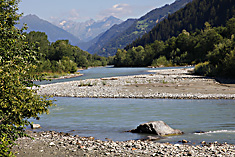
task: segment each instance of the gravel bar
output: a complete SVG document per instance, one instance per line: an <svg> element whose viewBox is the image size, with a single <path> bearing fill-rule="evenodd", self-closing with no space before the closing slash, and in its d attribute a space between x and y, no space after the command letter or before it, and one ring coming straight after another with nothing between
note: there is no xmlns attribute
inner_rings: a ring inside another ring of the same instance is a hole
<svg viewBox="0 0 235 157"><path fill-rule="evenodd" d="M90 79L78 81L65 82L45 85L41 85L38 91L38 95L50 95L58 97L70 97L93 98L142 98L147 99L149 98L154 99L158 98L179 99L235 99L235 84L222 84L218 82L211 78L203 77L202 76L190 75L190 71L194 69L186 69L182 68L182 69L157 70L155 74L143 75L127 76L106 78L94 79Z"/></svg>

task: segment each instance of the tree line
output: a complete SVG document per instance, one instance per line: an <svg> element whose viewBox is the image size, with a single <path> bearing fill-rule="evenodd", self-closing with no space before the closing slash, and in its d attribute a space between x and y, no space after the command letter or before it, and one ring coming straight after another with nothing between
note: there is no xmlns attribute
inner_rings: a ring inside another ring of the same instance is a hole
<svg viewBox="0 0 235 157"><path fill-rule="evenodd" d="M30 44L28 45L33 45L35 51L36 51L41 55L39 59L38 66L36 70L36 72L51 72L56 73L54 72L61 73L63 72L68 73L73 73L77 71L77 67L101 66L106 66L108 61L106 57L101 57L97 55L92 55L87 52L80 49L79 47L71 45L68 40L58 40L55 42L49 43L47 35L43 32L37 32L33 31L25 34L26 38L25 41Z"/></svg>
<svg viewBox="0 0 235 157"><path fill-rule="evenodd" d="M234 37L235 31L235 18L230 18L227 22L225 27L221 26L217 27L212 27L207 21L205 24L204 29L200 30L190 33L185 30L182 31L177 37L173 37L165 41L155 40L153 43L142 46L133 47L127 50L123 49L119 49L116 54L113 60L113 64L117 67L122 67L126 66L131 67L154 66L175 66L190 65L194 65L198 64L195 69L195 73L211 76L222 76L235 77L235 73L233 69L235 64L235 41Z"/></svg>

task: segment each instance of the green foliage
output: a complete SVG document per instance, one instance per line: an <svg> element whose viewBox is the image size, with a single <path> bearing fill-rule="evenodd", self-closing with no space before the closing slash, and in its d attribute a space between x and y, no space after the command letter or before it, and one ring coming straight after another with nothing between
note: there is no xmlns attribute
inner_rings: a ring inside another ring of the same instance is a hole
<svg viewBox="0 0 235 157"><path fill-rule="evenodd" d="M106 81L102 81L102 83L104 86L108 83Z"/></svg>
<svg viewBox="0 0 235 157"><path fill-rule="evenodd" d="M235 64L234 55L235 43L234 34L230 34L235 32L235 17L228 20L226 27L221 26L212 28L208 22L205 23L205 27L203 30L192 33L190 33L185 30L182 31L177 37L173 37L164 42L156 40L154 43L147 45L143 48L142 46L134 47L128 50L119 50L114 58L114 66L167 66L178 65L180 66L185 65L198 64L195 69L195 73L207 76L218 76L235 77L235 74L233 69Z"/></svg>
<svg viewBox="0 0 235 157"><path fill-rule="evenodd" d="M226 21L233 17L235 12L235 0L193 0L192 2L187 4L184 8L179 10L173 14L169 15L166 19L159 23L148 33L144 34L141 38L137 39L132 43L126 46L125 49L127 50L140 45L142 46L153 43L156 40L161 40L165 41L174 36L177 36L185 29L191 32L194 32L203 28L205 22L209 22L212 26L217 27L226 24Z"/></svg>
<svg viewBox="0 0 235 157"><path fill-rule="evenodd" d="M126 53L128 53L124 50L118 49L113 61L113 62L115 65L116 66L121 67L119 66L124 66L126 58Z"/></svg>
<svg viewBox="0 0 235 157"><path fill-rule="evenodd" d="M199 63L195 68L195 73L207 76L215 76L226 77L235 78L235 74L234 70L235 64L235 44L234 35L230 33L235 33L235 19L231 17L230 21L229 19L225 28L219 27L219 29L214 27L213 31L218 31L224 36L218 35L219 34L213 36L209 41L214 40L212 41L218 40L215 42L213 42L214 46L211 50L201 55L205 55L208 60L208 61L204 63ZM205 46L209 47L211 42L207 42ZM227 37L231 37L231 39L225 38ZM218 37L217 39L215 38Z"/></svg>
<svg viewBox="0 0 235 157"><path fill-rule="evenodd" d="M210 64L208 65L215 67L212 71L213 72L213 76L219 76L235 78L234 65L235 67L235 42L234 38L230 39L226 39L217 45L216 45L214 50L208 53L208 57ZM207 70L210 71L210 69ZM206 75L208 74L206 73L205 73Z"/></svg>
<svg viewBox="0 0 235 157"><path fill-rule="evenodd" d="M48 55L49 45L50 47L50 41L49 43L47 35L43 32L38 32L32 31L34 32L31 32L25 35L27 36L26 40L29 44L34 45L34 46L38 52L42 55L40 59L41 59L46 56Z"/></svg>
<svg viewBox="0 0 235 157"><path fill-rule="evenodd" d="M213 29L208 30L207 26L206 28L198 33L191 34L184 29L181 34L180 33L177 37L173 37L166 41L165 42L156 40L153 44L147 45L143 48L142 46L134 47L128 51L124 50L119 50L114 58L115 62L114 63L115 66L161 66L184 65L187 65L193 63L198 63L206 60L205 55L209 51L213 50L215 44L219 43L222 38L220 34L219 34Z"/></svg>
<svg viewBox="0 0 235 157"><path fill-rule="evenodd" d="M57 62L57 66L58 70L57 71L61 70L61 72L74 73L77 71L77 67L76 63L73 62L73 61L68 58L70 57L63 57L62 59Z"/></svg>
<svg viewBox="0 0 235 157"><path fill-rule="evenodd" d="M231 18L231 19L227 21L226 25L228 37L231 37L231 35L235 34L235 18Z"/></svg>
<svg viewBox="0 0 235 157"><path fill-rule="evenodd" d="M207 60L207 62L197 64L195 67L194 71L196 75L197 74L207 76L212 76L213 72L215 69L211 64L210 66L210 64Z"/></svg>
<svg viewBox="0 0 235 157"><path fill-rule="evenodd" d="M137 20L131 25L127 26L124 30L122 26L121 26L114 30L106 32L102 38L95 47L91 48L89 48L89 52L98 52L99 55L104 56L114 56L117 51L117 49L122 49L128 44L139 38L156 26L156 24L160 22L170 14L175 12L186 5L187 3L191 1L192 0L179 0L181 1L176 1L172 4L170 5L166 5L160 8L157 8L151 11ZM135 47L139 47L136 45L133 45L129 47L130 50L133 46ZM107 36L109 33L109 37ZM113 34L111 33L116 32ZM139 44L142 45L143 47L143 44Z"/></svg>
<svg viewBox="0 0 235 157"><path fill-rule="evenodd" d="M90 82L86 83L82 82L81 81L79 87L86 86L93 86L93 84ZM96 83L94 83L95 86Z"/></svg>
<svg viewBox="0 0 235 157"><path fill-rule="evenodd" d="M19 30L14 27L20 16L16 13L18 9L17 6L19 1L15 0L2 0L0 6L0 74L0 142L0 156L9 156L13 155L10 151L11 146L18 137L26 136L23 131L25 125L29 125L31 123L27 120L32 117L38 119L38 114L49 113L48 107L52 105L52 101L49 100L45 97L41 97L35 93L37 92L28 87L33 87L32 80L40 78L32 72L36 70L37 60L40 56L37 52L33 51L33 47L29 46L29 44L25 41L25 37L26 36L22 35L23 29Z"/></svg>
<svg viewBox="0 0 235 157"><path fill-rule="evenodd" d="M165 56L161 56L157 59L153 60L153 62L151 66L158 67L163 67L161 66L165 67L170 66L172 65L170 61L167 60Z"/></svg>
<svg viewBox="0 0 235 157"><path fill-rule="evenodd" d="M34 32L34 31L27 34L26 35L26 39L30 44L34 44L35 46L35 51L36 51L41 54L40 59L37 70L36 71L40 73L44 72L63 73L73 73L77 71L77 67L99 66L106 66L108 62L107 58L98 56L99 55L92 55L87 52L82 50L76 46L72 46L69 42L68 40L59 40L55 42L51 43L49 42L47 37L45 33L41 32Z"/></svg>

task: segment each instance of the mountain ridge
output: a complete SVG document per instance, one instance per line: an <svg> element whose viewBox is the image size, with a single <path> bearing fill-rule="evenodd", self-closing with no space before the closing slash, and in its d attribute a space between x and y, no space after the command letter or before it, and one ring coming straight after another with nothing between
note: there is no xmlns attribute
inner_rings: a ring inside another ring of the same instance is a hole
<svg viewBox="0 0 235 157"><path fill-rule="evenodd" d="M230 0L224 0L223 3L219 0L215 0L211 1L207 0L199 1L201 0L193 0L193 1L180 10L173 14L168 16L168 18L164 19L161 23L157 24L150 32L143 35L142 38L138 39L134 41L130 44L125 47L126 50L140 45L143 46L147 44L153 43L156 40L161 40L165 41L171 37L179 35L182 31L183 30L191 31L195 31L197 29L201 29L205 26L205 22L208 22L214 27L222 25L220 24L224 25L229 18L231 18L234 13L231 11L235 10L234 3L235 5L234 1ZM233 5L232 9L228 9L231 7L224 4Z"/></svg>
<svg viewBox="0 0 235 157"><path fill-rule="evenodd" d="M127 20L122 23L118 25L117 24L112 26L110 29L105 32L101 34L100 35L97 40L97 41L92 44L87 50L89 53L93 54L100 49L108 42L109 42L109 40L114 38L121 34L124 31L130 27L136 20L137 19L129 19Z"/></svg>
<svg viewBox="0 0 235 157"><path fill-rule="evenodd" d="M166 4L165 6L158 8L156 8L150 11L146 14L138 19L128 28L111 39L106 43L102 45L105 45L99 49L101 50L96 51L97 54L103 56L113 56L119 48L121 49L132 42L151 30L155 25L165 18L171 13L173 13L184 7L187 4L193 0L176 0L174 3L170 4ZM95 52L89 48L88 50L93 53ZM99 45L99 43L96 44Z"/></svg>
<svg viewBox="0 0 235 157"><path fill-rule="evenodd" d="M23 27L23 24L27 24L28 29L25 31L28 33L32 31L37 31L44 32L47 34L49 42L54 42L58 40L69 40L72 45L77 45L77 44L82 41L80 40L76 37L65 30L58 27L47 21L42 19L35 15L30 14L25 16L24 16L20 18L19 22L20 23L16 25L16 27L21 28Z"/></svg>
<svg viewBox="0 0 235 157"><path fill-rule="evenodd" d="M62 28L72 34L78 38L83 42L87 42L94 39L95 38L102 33L106 31L113 26L113 25L122 23L123 21L113 16L108 16L110 17L105 17L104 19L96 21L92 19L89 20L84 22L77 22L69 20L62 20L55 22L53 22L53 24L61 28Z"/></svg>

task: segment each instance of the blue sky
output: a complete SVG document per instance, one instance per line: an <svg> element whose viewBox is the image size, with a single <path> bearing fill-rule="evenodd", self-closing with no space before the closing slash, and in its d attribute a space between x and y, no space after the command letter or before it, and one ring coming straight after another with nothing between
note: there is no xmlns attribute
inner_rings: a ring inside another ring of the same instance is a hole
<svg viewBox="0 0 235 157"><path fill-rule="evenodd" d="M67 19L80 22L85 21L91 19L99 20L112 15L126 21L127 18L138 18L155 8L158 8L167 4L171 4L176 0L22 0L19 5L20 11L24 13L24 15L33 14L37 15L41 18L49 21Z"/></svg>

